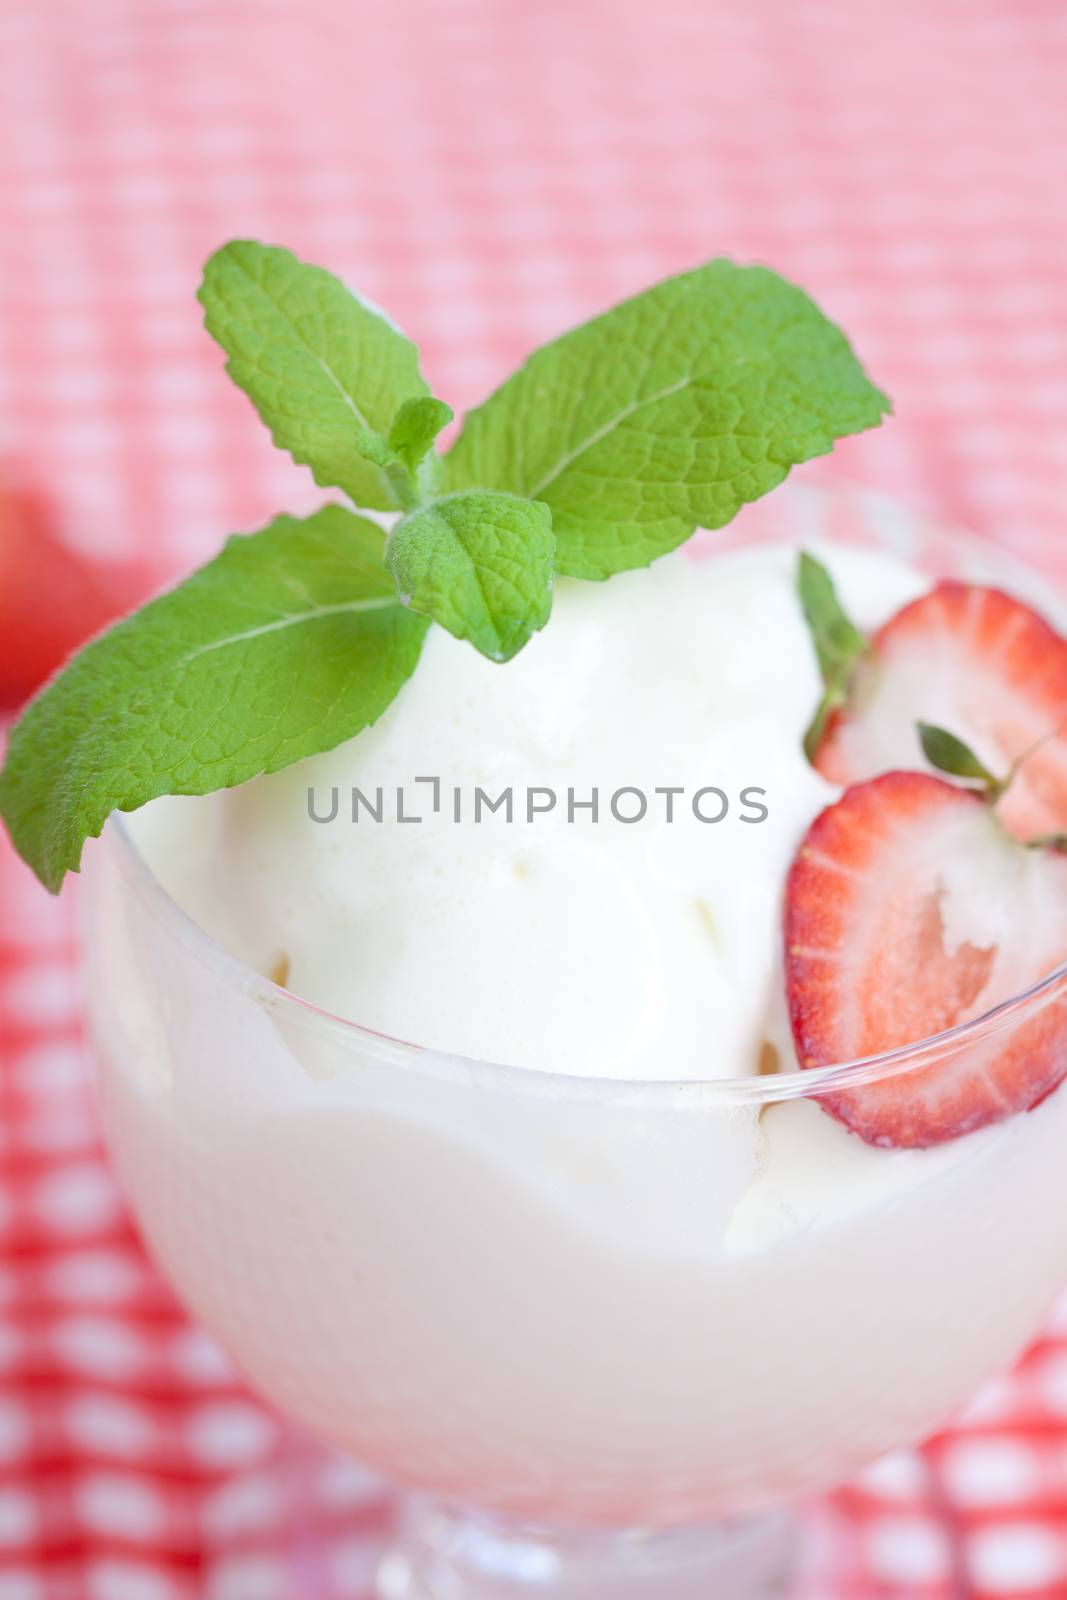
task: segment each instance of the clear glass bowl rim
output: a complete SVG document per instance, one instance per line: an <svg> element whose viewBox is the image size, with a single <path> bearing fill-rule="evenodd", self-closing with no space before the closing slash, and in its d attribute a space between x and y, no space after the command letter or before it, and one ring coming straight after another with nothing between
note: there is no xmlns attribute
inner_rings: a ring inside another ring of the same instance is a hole
<svg viewBox="0 0 1067 1600"><path fill-rule="evenodd" d="M821 1097L925 1068L1010 1028L1067 993L1067 960L1024 990L977 1017L919 1041L871 1055L816 1068L741 1078L644 1079L562 1073L454 1055L385 1034L325 1009L285 989L224 948L185 913L161 883L138 848L120 812L114 812L105 827L117 844L127 878L153 916L205 965L274 1016L395 1065L457 1077L473 1083L554 1098L639 1102L648 1106L677 1104L680 1096L704 1105L757 1108L789 1100ZM936 522L937 533L1009 572L1013 569L1033 579L1037 573L991 542ZM886 503L890 497L843 483L841 490ZM835 493L822 485L814 490L815 499Z"/></svg>

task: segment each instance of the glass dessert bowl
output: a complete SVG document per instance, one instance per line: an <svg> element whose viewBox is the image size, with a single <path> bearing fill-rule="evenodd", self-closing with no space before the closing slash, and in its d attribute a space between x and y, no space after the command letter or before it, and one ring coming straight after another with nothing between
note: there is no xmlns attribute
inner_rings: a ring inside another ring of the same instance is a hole
<svg viewBox="0 0 1067 1600"><path fill-rule="evenodd" d="M743 1597L777 1593L788 1579L790 1543L783 1506L930 1432L1023 1347L1067 1275L1063 1169L1067 1091L1052 1092L1031 1110L929 1148L879 1149L852 1134L825 1107L873 1084L975 1069L995 1042L1022 1036L1067 1001L1067 967L1059 967L981 1016L920 1042L814 1070L654 1081L542 1067L496 1065L399 1042L296 997L213 941L168 896L125 825L115 819L87 861L85 907L90 1001L106 1126L121 1177L151 1247L187 1302L262 1392L296 1421L380 1471L408 1495L378 1581L384 1600L502 1600L506 1596ZM897 555L927 574L994 583L1048 608L1047 585L976 543L927 526L877 496L792 491L742 517L715 546L832 538Z"/></svg>

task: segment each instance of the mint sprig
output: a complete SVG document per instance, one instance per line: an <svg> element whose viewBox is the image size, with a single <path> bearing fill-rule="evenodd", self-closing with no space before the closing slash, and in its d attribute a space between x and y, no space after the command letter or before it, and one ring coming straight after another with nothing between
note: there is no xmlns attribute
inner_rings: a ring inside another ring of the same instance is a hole
<svg viewBox="0 0 1067 1600"><path fill-rule="evenodd" d="M200 293L208 329L226 352L229 376L248 394L279 447L363 508L400 514L391 532L336 505L303 520L282 516L256 534L230 539L216 560L85 647L32 702L12 733L0 782L0 808L17 847L48 888L56 890L113 809L132 810L162 793L201 794L280 768L349 739L381 715L415 667L430 618L496 662L510 659L549 618L555 575L601 580L672 550L700 524L715 528L839 437L878 424L888 401L866 378L844 337L801 291L767 270L718 261L661 284L544 348L467 420L457 444L442 461L435 443L453 412L428 391L414 346L388 318L329 273L281 249L246 240L228 243L208 260ZM819 659L836 684L852 647L815 581L812 613L829 642Z"/></svg>
<svg viewBox="0 0 1067 1600"><path fill-rule="evenodd" d="M427 623L402 605L381 559L383 535L379 526L339 506L327 506L303 521L283 515L253 535L232 537L212 562L86 646L30 706L13 731L0 781L0 807L17 849L49 890L58 890L67 871L78 868L84 840L98 834L112 809L131 810L162 794L202 794L274 771L352 737L381 716L417 663Z"/></svg>
<svg viewBox="0 0 1067 1600"><path fill-rule="evenodd" d="M867 379L844 336L801 290L767 269L718 260L652 288L535 352L521 369L466 420L461 436L444 463L447 488L490 487L510 490L549 505L556 534L558 571L570 576L596 580L645 564L680 545L699 526L718 528L743 506L781 483L793 465L829 451L837 438L878 425L890 403Z"/></svg>

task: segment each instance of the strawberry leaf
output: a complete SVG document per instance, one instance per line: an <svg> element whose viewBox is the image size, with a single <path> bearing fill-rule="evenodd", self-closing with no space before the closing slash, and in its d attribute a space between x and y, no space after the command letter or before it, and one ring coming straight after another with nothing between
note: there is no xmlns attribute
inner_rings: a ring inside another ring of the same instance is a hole
<svg viewBox="0 0 1067 1600"><path fill-rule="evenodd" d="M938 771L978 784L985 792L991 803L995 802L1005 790L1007 783L993 774L962 739L940 726L920 721L916 724L923 752L928 762Z"/></svg>
<svg viewBox="0 0 1067 1600"><path fill-rule="evenodd" d="M806 551L799 556L797 575L797 591L811 635L825 690L804 738L804 748L809 760L813 760L830 717L846 701L855 666L867 649L867 640L851 621L841 605L830 573Z"/></svg>

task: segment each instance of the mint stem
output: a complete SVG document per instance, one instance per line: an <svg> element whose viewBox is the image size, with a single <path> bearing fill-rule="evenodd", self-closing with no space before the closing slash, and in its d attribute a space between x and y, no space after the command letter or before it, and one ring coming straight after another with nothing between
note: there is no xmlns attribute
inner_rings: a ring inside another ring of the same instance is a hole
<svg viewBox="0 0 1067 1600"><path fill-rule="evenodd" d="M391 488L402 510L406 512L416 509L423 503L421 491L416 477L400 461L388 463L384 470Z"/></svg>

